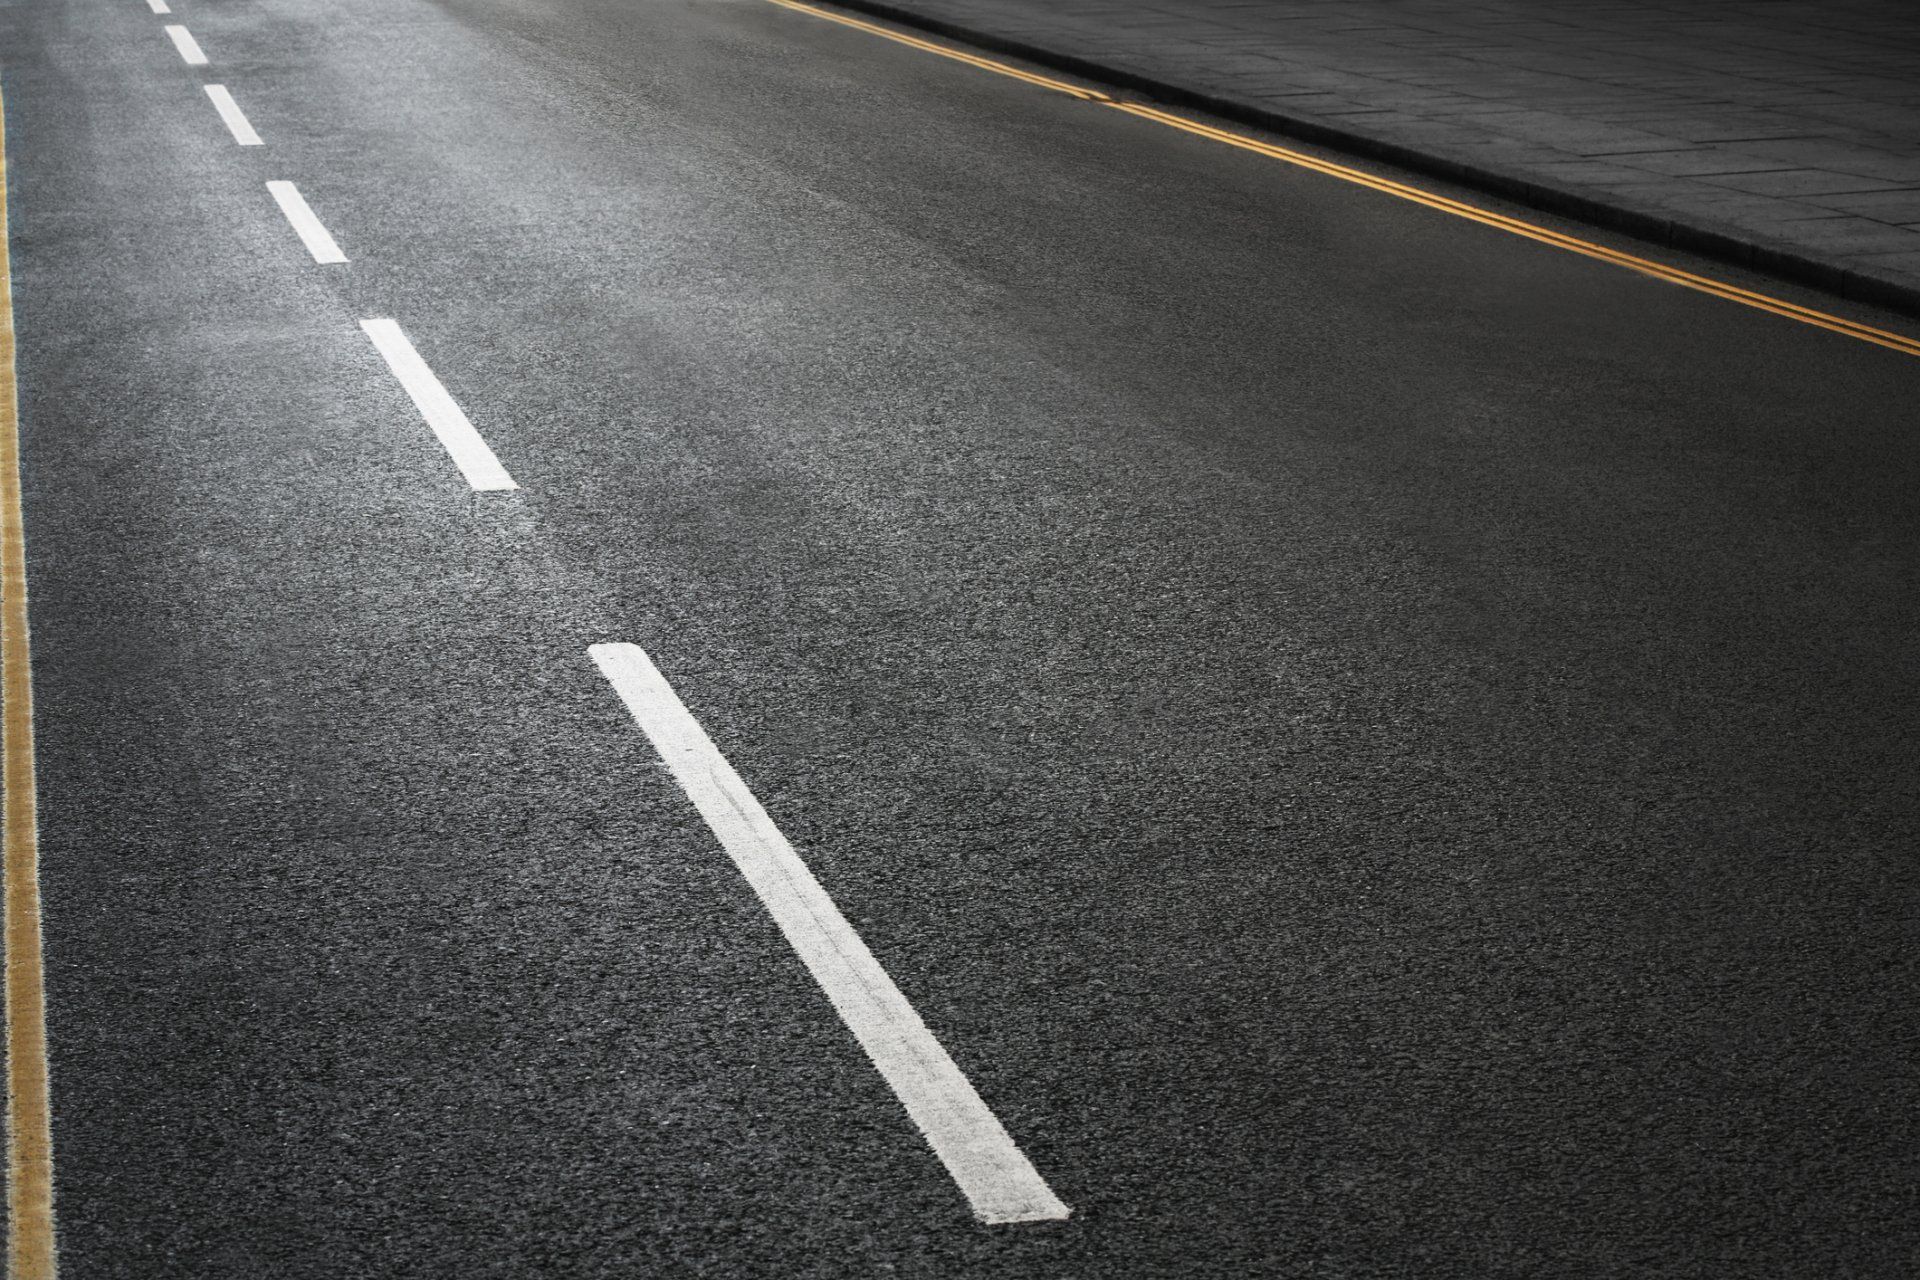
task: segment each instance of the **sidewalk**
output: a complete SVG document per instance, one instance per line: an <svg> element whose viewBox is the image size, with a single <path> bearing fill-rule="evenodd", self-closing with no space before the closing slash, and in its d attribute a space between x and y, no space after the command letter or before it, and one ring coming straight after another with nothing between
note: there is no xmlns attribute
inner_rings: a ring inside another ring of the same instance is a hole
<svg viewBox="0 0 1920 1280"><path fill-rule="evenodd" d="M837 0L846 7L875 13L1230 117L1432 172L1533 204L1920 315L1920 0L865 0Z"/></svg>

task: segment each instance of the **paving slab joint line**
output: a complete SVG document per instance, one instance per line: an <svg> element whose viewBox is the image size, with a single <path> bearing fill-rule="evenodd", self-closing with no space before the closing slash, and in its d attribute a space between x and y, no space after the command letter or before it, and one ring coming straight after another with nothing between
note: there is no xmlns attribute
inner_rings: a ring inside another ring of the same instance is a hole
<svg viewBox="0 0 1920 1280"><path fill-rule="evenodd" d="M1160 104L1191 109L1314 144L1323 145L1442 179L1546 212L1567 217L1913 317L1920 317L1920 287L1861 271L1849 263L1806 250L1758 238L1731 224L1683 217L1629 200L1558 186L1522 171L1480 164L1348 128L1192 88L1028 40L916 12L885 0L808 0L834 8L858 12L1129 91L1149 95Z"/></svg>

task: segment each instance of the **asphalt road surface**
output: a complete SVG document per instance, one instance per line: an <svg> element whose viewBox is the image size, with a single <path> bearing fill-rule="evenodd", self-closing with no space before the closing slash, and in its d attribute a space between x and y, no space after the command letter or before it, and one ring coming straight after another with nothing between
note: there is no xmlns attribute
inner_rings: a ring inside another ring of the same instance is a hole
<svg viewBox="0 0 1920 1280"><path fill-rule="evenodd" d="M68 1277L1896 1277L1919 1272L1920 358L1688 290L759 0L173 0L20 0L0 9L36 696L60 1266ZM984 1222L881 1072L899 1020L863 1051L801 945L843 957L855 932L1069 1218ZM710 823L590 654L600 644L640 646L845 918L792 940L722 843L751 800ZM472 488L360 321L390 318L517 488ZM266 183L290 182L346 262L311 254ZM263 145L240 147L205 85L221 84Z"/></svg>

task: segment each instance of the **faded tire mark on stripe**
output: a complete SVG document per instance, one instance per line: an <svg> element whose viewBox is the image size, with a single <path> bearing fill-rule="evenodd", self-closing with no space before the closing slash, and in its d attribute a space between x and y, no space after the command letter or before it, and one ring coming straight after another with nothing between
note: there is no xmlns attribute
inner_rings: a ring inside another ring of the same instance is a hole
<svg viewBox="0 0 1920 1280"><path fill-rule="evenodd" d="M0 101L0 697L0 754L4 779L4 931L8 1092L8 1273L11 1280L52 1280L56 1273L53 1208L52 1151L38 863L31 678L8 233L4 106Z"/></svg>

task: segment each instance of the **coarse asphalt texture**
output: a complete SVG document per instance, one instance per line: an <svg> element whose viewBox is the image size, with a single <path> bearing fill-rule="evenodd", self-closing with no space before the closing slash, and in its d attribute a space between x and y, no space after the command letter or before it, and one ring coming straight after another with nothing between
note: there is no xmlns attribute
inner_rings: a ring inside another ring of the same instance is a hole
<svg viewBox="0 0 1920 1280"><path fill-rule="evenodd" d="M135 0L0 5L31 572L61 1264L69 1277L1895 1277L1920 1272L1920 1024L1914 1013L1920 734L1920 360L1708 297L753 0L183 0L163 19ZM1062 1223L981 1225L586 656L607 640L643 644L1074 1216ZM472 493L359 329L396 318L522 488ZM267 194L267 180L293 180L351 261L315 265ZM237 148L201 88L227 85L266 143ZM184 66L161 24L187 24L211 65Z"/></svg>

